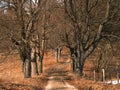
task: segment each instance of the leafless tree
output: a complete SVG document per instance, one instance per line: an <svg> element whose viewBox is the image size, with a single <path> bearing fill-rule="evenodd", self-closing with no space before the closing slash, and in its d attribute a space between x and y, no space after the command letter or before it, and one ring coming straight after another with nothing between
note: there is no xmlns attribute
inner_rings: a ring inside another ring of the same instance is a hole
<svg viewBox="0 0 120 90"><path fill-rule="evenodd" d="M12 31L9 35L13 43L17 48L20 54L21 60L22 60L22 64L23 72L25 77L31 77L31 61L32 63L33 67L33 72L36 74L38 74L38 70L37 57L39 58L40 68L40 74L42 71L42 62L44 54L44 32L45 26L44 28L45 23L44 23L45 21L44 16L45 18L45 14L44 14L46 9L45 8L47 0L34 0L36 1L30 0L3 0L4 4L5 2L6 4L5 8L6 7L8 8L6 12L6 14L11 13L15 17L14 19L18 25L18 32L20 32L19 39ZM40 28L39 29L39 24L42 27ZM43 19L43 20L41 19L42 17ZM42 10L43 8L43 12ZM15 26L14 28L16 28ZM41 28L41 32L40 30Z"/></svg>
<svg viewBox="0 0 120 90"><path fill-rule="evenodd" d="M73 47L69 46L71 53L74 57L74 63L73 63L76 69L80 76L82 76L83 72L83 68L87 57L92 54L92 53L98 45L101 40L106 37L113 36L115 35L111 34L111 30L110 32L108 29L109 33L106 32L106 26L108 26L110 22L113 26L115 22L112 22L113 18L118 14L119 6L119 1L118 1L113 10L113 6L114 1L110 0L103 1L101 0L64 0L65 10L65 11L70 19L73 27L73 31L75 39L74 38L75 46ZM68 35L66 35L68 39L69 39ZM118 23L117 20L116 23ZM118 20L118 17L117 18Z"/></svg>

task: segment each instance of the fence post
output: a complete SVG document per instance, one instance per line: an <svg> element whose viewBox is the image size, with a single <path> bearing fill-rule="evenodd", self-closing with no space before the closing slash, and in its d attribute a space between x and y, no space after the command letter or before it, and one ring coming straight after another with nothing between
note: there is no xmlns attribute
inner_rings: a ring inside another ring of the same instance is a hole
<svg viewBox="0 0 120 90"><path fill-rule="evenodd" d="M103 82L105 82L105 69L102 69L102 73L103 77L101 78L103 78Z"/></svg>
<svg viewBox="0 0 120 90"><path fill-rule="evenodd" d="M116 72L117 82L119 85L119 71L118 73L119 68L119 64L117 62L116 67Z"/></svg>

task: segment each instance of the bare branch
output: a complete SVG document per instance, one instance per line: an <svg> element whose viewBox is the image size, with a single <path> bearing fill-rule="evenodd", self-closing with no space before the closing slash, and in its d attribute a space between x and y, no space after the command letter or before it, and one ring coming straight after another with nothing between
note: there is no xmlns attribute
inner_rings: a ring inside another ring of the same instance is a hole
<svg viewBox="0 0 120 90"><path fill-rule="evenodd" d="M95 3L94 2L88 11L90 13L97 5L99 0L96 0Z"/></svg>

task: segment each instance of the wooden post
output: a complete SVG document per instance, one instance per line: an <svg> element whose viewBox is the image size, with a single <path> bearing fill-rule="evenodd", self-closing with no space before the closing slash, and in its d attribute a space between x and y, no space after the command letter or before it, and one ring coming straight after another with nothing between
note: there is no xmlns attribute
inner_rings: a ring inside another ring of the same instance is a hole
<svg viewBox="0 0 120 90"><path fill-rule="evenodd" d="M119 74L118 70L119 68L119 64L117 62L116 67L116 72L117 82L119 85Z"/></svg>
<svg viewBox="0 0 120 90"><path fill-rule="evenodd" d="M112 71L110 69L109 73L109 77L112 84L112 74L111 76Z"/></svg>
<svg viewBox="0 0 120 90"><path fill-rule="evenodd" d="M94 78L93 76L94 80L95 82L96 80L96 74L95 67L95 63L96 62L92 61L93 65L93 74Z"/></svg>
<svg viewBox="0 0 120 90"><path fill-rule="evenodd" d="M105 69L102 69L102 73L103 77L101 78L103 78L103 82L105 82Z"/></svg>

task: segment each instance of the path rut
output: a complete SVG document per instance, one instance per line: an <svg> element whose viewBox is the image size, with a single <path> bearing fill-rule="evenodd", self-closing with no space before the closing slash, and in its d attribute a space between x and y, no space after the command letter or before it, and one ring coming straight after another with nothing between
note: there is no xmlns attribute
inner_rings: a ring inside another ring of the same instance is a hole
<svg viewBox="0 0 120 90"><path fill-rule="evenodd" d="M48 73L49 77L48 84L46 85L45 90L79 90L73 86L69 84L64 80L64 76L68 75L67 74L65 70L65 68L67 65L66 64L68 63L62 63L64 64L60 64L56 66L55 66L48 70L49 72L48 71L49 75Z"/></svg>
<svg viewBox="0 0 120 90"><path fill-rule="evenodd" d="M63 79L58 76L59 77L51 77L53 76L49 77L49 80L47 86L46 85L45 90L77 90L75 87L69 84L63 80L61 80Z"/></svg>

